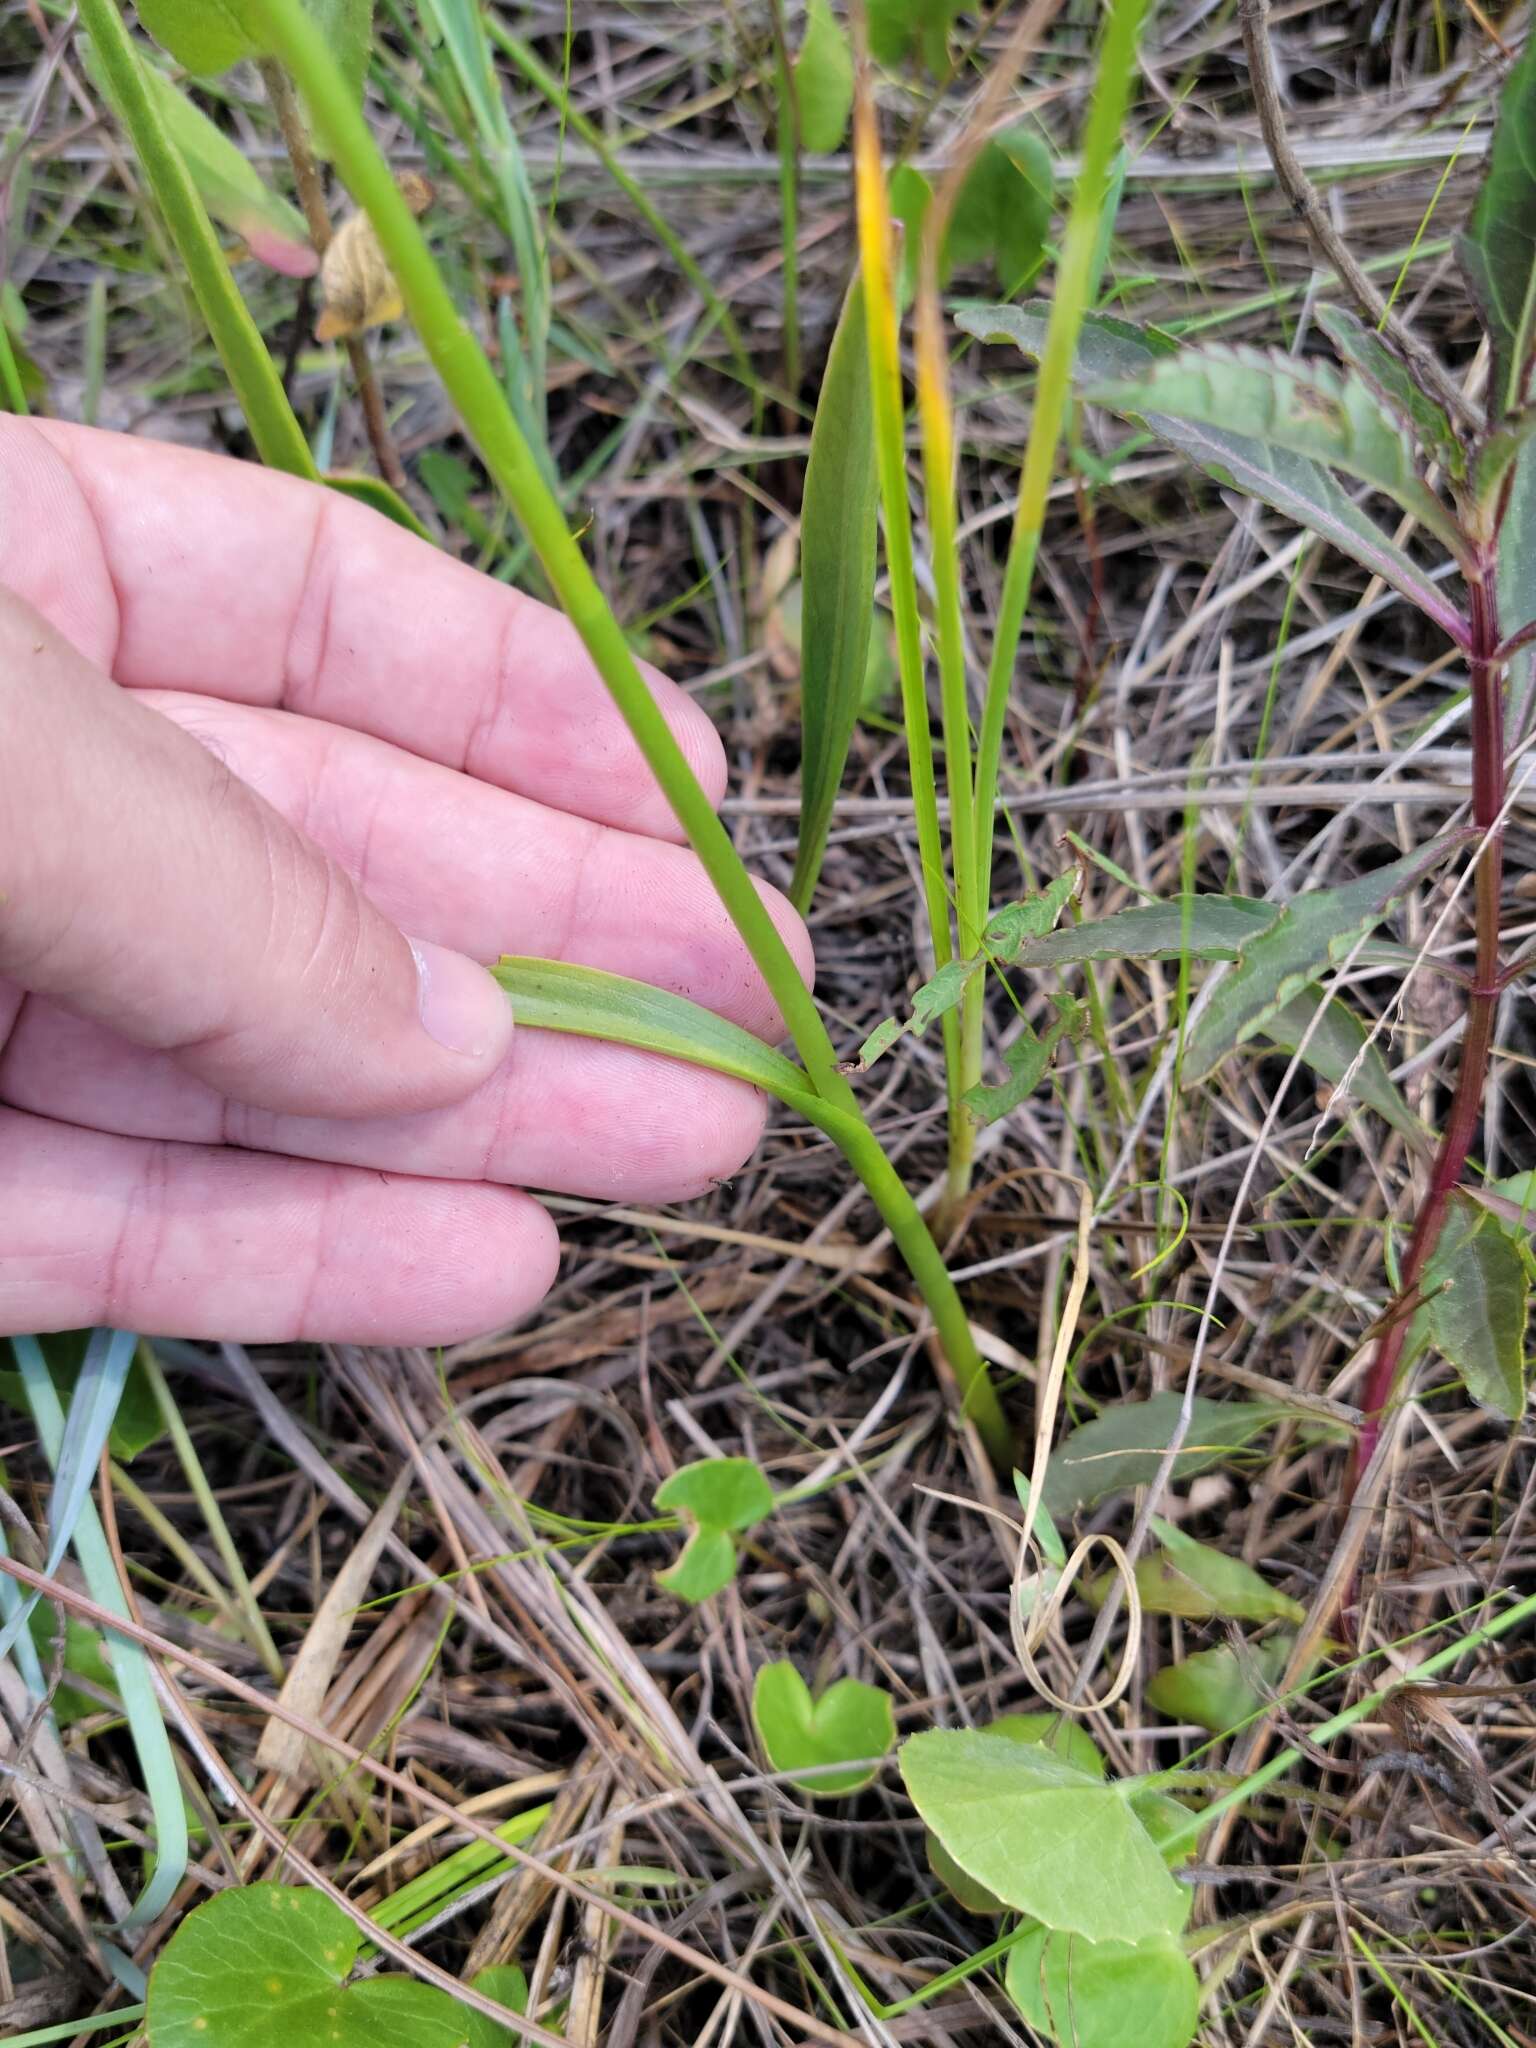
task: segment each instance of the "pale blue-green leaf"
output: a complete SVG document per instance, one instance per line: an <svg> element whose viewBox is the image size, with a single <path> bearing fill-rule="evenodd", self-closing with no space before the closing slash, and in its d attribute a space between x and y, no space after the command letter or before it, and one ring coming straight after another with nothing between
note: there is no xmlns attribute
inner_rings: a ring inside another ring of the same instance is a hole
<svg viewBox="0 0 1536 2048"><path fill-rule="evenodd" d="M1462 843L1462 835L1451 834L1375 871L1333 889L1306 892L1283 907L1271 927L1247 945L1236 968L1221 981L1197 1021L1186 1045L1184 1072L1186 1080L1204 1079L1234 1049L1268 1026L1323 968L1341 961L1411 887Z"/></svg>
<svg viewBox="0 0 1536 2048"><path fill-rule="evenodd" d="M1255 1035L1289 1054L1305 1043L1304 1064L1335 1087L1350 1073L1350 1095L1376 1111L1385 1121L1415 1144L1423 1144L1427 1130L1401 1096L1378 1044L1372 1041L1363 1023L1341 998L1331 997L1317 984L1311 982L1267 1019Z"/></svg>
<svg viewBox="0 0 1536 2048"><path fill-rule="evenodd" d="M1005 1980L1009 1995L1029 2024L1065 2048L1135 2048L1188 2048L1197 2027L1200 1989L1195 1970L1177 1941L1165 1935L1135 1945L1119 1940L1088 1943L1042 1927L1028 1932L1009 1952Z"/></svg>
<svg viewBox="0 0 1536 2048"><path fill-rule="evenodd" d="M805 32L792 74L801 148L813 153L827 153L839 149L846 133L853 97L853 60L848 41L827 0L808 0Z"/></svg>
<svg viewBox="0 0 1536 2048"><path fill-rule="evenodd" d="M798 841L790 897L803 912L813 894L866 683L876 568L878 482L865 336L864 294L857 274L845 298L829 354L814 421L803 496L801 539L801 666L802 752Z"/></svg>
<svg viewBox="0 0 1536 2048"><path fill-rule="evenodd" d="M1536 346L1536 38L1528 38L1504 84L1499 115L1480 190L1458 247L1459 258L1489 335L1492 353L1488 409L1493 422L1520 407L1528 389L1533 350Z"/></svg>
<svg viewBox="0 0 1536 2048"><path fill-rule="evenodd" d="M1473 1401L1515 1422L1525 1406L1525 1335L1528 1316L1529 1282L1526 1257L1497 1219L1480 1213L1476 1224L1454 1243L1438 1248L1423 1274L1425 1329L1431 1343L1461 1377Z"/></svg>
<svg viewBox="0 0 1536 2048"><path fill-rule="evenodd" d="M1407 596L1461 646L1468 645L1469 627L1456 608L1379 524L1352 502L1327 468L1311 458L1211 425L1153 412L1145 415L1146 427L1186 455L1220 483L1251 496L1314 531ZM1139 377L1177 348L1167 337L1095 314L1085 320L1076 359L1076 376L1083 387ZM966 305L955 308L956 323L978 339L1011 342L1036 359L1044 343L1049 307Z"/></svg>
<svg viewBox="0 0 1536 2048"><path fill-rule="evenodd" d="M792 1662L781 1660L763 1667L757 1675L752 1696L752 1718L769 1765L777 1773L814 1772L790 1781L814 1797L844 1797L866 1787L877 1774L877 1763L896 1742L892 1700L886 1691L851 1678L838 1679L816 1699ZM857 1766L840 1772L816 1768L838 1764Z"/></svg>
<svg viewBox="0 0 1536 2048"><path fill-rule="evenodd" d="M1443 407L1422 390L1393 344L1346 307L1324 304L1317 308L1316 319L1341 355L1353 365L1410 427L1425 450L1436 458L1451 477L1459 479L1465 472L1465 454L1453 424Z"/></svg>
<svg viewBox="0 0 1536 2048"><path fill-rule="evenodd" d="M1151 1481L1179 1422L1183 1396L1168 1390L1141 1402L1116 1404L1069 1433L1051 1457L1043 1492L1045 1504L1060 1521L1108 1496ZM1173 1480L1185 1480L1230 1460L1281 1419L1296 1419L1296 1412L1275 1401L1220 1401L1198 1394L1192 1402L1191 1425L1174 1462Z"/></svg>
<svg viewBox="0 0 1536 2048"><path fill-rule="evenodd" d="M908 1739L899 1752L904 1783L923 1821L963 1871L1014 1909L1093 1942L1122 1937L1137 1940L1181 1929L1191 1896L1173 1880L1152 1840L1121 1792L1088 1776L1043 1748L975 1730L931 1730Z"/></svg>

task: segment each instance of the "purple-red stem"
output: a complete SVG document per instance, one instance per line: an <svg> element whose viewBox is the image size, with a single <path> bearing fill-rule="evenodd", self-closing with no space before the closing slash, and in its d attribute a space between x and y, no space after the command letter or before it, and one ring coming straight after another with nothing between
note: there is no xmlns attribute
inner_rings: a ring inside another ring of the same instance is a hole
<svg viewBox="0 0 1536 2048"><path fill-rule="evenodd" d="M1461 1181L1480 1120L1500 987L1500 908L1502 885L1502 826L1498 823L1505 799L1502 669L1492 549L1482 549L1471 585L1470 640L1473 777L1473 820L1483 839L1475 877L1476 961L1455 1094L1432 1171L1429 1189L1418 1215L1402 1267L1400 1288L1389 1322L1378 1343L1363 1395L1364 1417L1350 1462L1344 1498L1347 1509L1377 1447L1384 1413L1393 1395L1411 1317L1406 1308L1438 1243L1451 1195Z"/></svg>

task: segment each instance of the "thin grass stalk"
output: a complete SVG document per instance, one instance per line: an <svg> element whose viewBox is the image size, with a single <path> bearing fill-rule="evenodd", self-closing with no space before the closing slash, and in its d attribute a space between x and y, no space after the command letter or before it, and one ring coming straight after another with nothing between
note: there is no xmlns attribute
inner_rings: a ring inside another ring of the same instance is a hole
<svg viewBox="0 0 1536 2048"><path fill-rule="evenodd" d="M798 399L801 377L798 278L798 229L800 169L800 123L794 69L790 59L781 0L773 0L771 9L777 115L782 275L783 364L786 389L791 405Z"/></svg>
<svg viewBox="0 0 1536 2048"><path fill-rule="evenodd" d="M1147 0L1114 0L1104 32L1094 93L1057 274L1051 314L1036 385L1033 416L1009 547L980 728L975 799L977 826L977 894L984 905L990 899L994 845L993 828L1003 731L1053 474L1071 395L1072 365L1083 320L1096 287L1095 262L1101 236L1101 214L1121 136Z"/></svg>
<svg viewBox="0 0 1536 2048"><path fill-rule="evenodd" d="M140 61L114 0L80 0L78 16L93 40L105 76L172 237L190 285L264 464L314 481L318 475L309 445L284 392L281 378L233 278L221 246L182 157L166 133L142 76Z"/></svg>
<svg viewBox="0 0 1536 2048"><path fill-rule="evenodd" d="M853 114L858 231L881 504L923 894L935 966L942 969L954 956L929 708L926 689L906 463L905 428L890 209L866 59L861 50ZM959 1023L951 1010L942 1019L948 1113L952 1130L959 1113Z"/></svg>
<svg viewBox="0 0 1536 2048"><path fill-rule="evenodd" d="M965 1401L993 1456L1006 1461L1010 1447L1007 1426L948 1271L913 1200L866 1125L809 990L719 819L689 768L564 518L484 352L460 318L424 237L319 34L295 0L249 0L253 15L301 88L316 126L354 197L372 221L418 333L489 472L517 514L559 599L775 999L819 1098L848 1128L839 1141L879 1207L924 1295Z"/></svg>

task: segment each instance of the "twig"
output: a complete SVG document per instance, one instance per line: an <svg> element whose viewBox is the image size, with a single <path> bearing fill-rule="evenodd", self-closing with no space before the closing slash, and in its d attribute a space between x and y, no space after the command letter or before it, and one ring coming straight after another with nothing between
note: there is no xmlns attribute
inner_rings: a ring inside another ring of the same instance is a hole
<svg viewBox="0 0 1536 2048"><path fill-rule="evenodd" d="M263 60L259 66L266 91L280 127L313 246L322 258L333 235L319 168L288 75L275 60ZM396 491L406 488L407 478L391 434L377 377L362 336L347 336L344 342L363 409L366 431L382 476Z"/></svg>
<svg viewBox="0 0 1536 2048"><path fill-rule="evenodd" d="M1239 17L1250 74L1251 85L1265 143L1278 181L1294 211L1366 320L1386 334L1410 363L1418 380L1454 417L1473 427L1482 424L1468 400L1434 355L1389 309L1387 303L1340 236L1289 140L1268 30L1269 0L1240 0Z"/></svg>

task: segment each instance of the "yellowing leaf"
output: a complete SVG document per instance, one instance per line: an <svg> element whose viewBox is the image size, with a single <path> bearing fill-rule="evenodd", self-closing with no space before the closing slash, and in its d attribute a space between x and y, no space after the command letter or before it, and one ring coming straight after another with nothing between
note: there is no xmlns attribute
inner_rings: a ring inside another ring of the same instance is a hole
<svg viewBox="0 0 1536 2048"><path fill-rule="evenodd" d="M322 309L315 332L321 342L355 337L376 326L398 319L404 310L399 291L370 218L359 211L340 225L322 257L320 271ZM423 213L435 195L428 181L412 173L400 181L401 190L415 213Z"/></svg>

